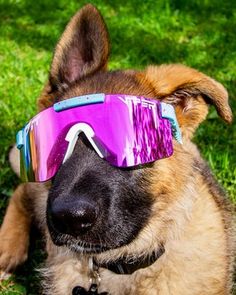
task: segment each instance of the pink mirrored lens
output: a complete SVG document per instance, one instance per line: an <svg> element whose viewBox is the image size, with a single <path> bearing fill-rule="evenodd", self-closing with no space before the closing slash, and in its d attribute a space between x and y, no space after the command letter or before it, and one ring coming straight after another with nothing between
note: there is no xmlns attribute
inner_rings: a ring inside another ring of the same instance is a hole
<svg viewBox="0 0 236 295"><path fill-rule="evenodd" d="M26 126L24 130L24 144L21 150L21 170L23 179L27 181L45 181L53 177L58 170L63 161L68 145L65 137L72 126L78 123L84 123L89 125L93 130L95 135L93 140L105 159L111 164L118 167L129 167L150 162L167 157L171 156L173 152L172 141L171 126L168 120L161 117L160 110L160 102L144 98L124 95L106 95L104 103L91 104L67 109L60 112L56 112L53 107L46 109L33 118Z"/></svg>

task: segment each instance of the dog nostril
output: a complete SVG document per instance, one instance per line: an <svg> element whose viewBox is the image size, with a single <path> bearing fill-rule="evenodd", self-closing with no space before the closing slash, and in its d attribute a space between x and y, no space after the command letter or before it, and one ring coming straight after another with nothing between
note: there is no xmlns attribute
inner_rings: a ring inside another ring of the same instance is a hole
<svg viewBox="0 0 236 295"><path fill-rule="evenodd" d="M94 205L83 201L71 202L72 203L64 202L59 202L58 200L54 200L54 201L49 207L49 218L53 226L58 232L71 235L76 237L84 234L90 230L94 225L97 219L97 211Z"/></svg>
<svg viewBox="0 0 236 295"><path fill-rule="evenodd" d="M81 229L84 229L92 227L95 221L97 216L95 208L91 206L85 205L87 206L83 206L78 209L74 210L72 214L72 219L76 219L75 220L78 224L79 227L81 227Z"/></svg>

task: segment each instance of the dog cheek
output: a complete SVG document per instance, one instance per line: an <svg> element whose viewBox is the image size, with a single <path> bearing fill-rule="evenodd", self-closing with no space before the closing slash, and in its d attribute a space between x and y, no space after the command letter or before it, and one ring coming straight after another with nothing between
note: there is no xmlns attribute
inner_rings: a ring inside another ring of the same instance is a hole
<svg viewBox="0 0 236 295"><path fill-rule="evenodd" d="M125 234L127 242L132 241L138 234L141 229L145 227L148 222L151 215L153 200L152 196L148 191L149 184L142 174L137 176L133 175L128 177L126 176L120 184L120 186L115 189L111 203L110 213L111 219L112 217L111 223L114 227L114 229L119 236L123 232L123 239Z"/></svg>

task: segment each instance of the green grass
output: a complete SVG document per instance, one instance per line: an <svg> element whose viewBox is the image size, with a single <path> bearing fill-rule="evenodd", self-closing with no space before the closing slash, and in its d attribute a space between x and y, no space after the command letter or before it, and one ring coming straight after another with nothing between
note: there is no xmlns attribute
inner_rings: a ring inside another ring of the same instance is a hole
<svg viewBox="0 0 236 295"><path fill-rule="evenodd" d="M191 1L184 0L154 1L133 0L127 1L122 0L104 1L92 1L101 11L107 23L111 38L112 46L112 52L110 62L110 69L125 68L143 68L148 64L153 63L157 64L178 62L194 67L222 82L228 89L234 114L236 109L236 44L235 39L236 17L236 1L201 0ZM0 219L2 219L8 200L14 188L19 181L10 170L7 156L9 147L14 143L16 131L36 113L36 99L43 85L46 80L53 49L68 20L86 1L46 0L31 1L27 0L0 0L0 128ZM201 125L196 134L195 140L218 178L227 190L232 200L236 201L235 191L236 187L236 125L226 126L217 116L212 108L208 119ZM0 294L37 294L37 273L32 271L41 259L41 251L39 246L31 254L31 261L19 270L15 276L0 284Z"/></svg>

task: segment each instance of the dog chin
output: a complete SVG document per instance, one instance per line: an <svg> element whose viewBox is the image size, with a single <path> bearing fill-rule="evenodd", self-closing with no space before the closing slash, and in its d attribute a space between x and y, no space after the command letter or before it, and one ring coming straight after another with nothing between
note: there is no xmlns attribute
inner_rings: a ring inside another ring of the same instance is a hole
<svg viewBox="0 0 236 295"><path fill-rule="evenodd" d="M106 245L89 243L79 240L71 236L64 234L57 233L50 231L50 233L53 243L58 246L65 246L74 252L78 253L89 254L98 254L109 250L113 248Z"/></svg>

